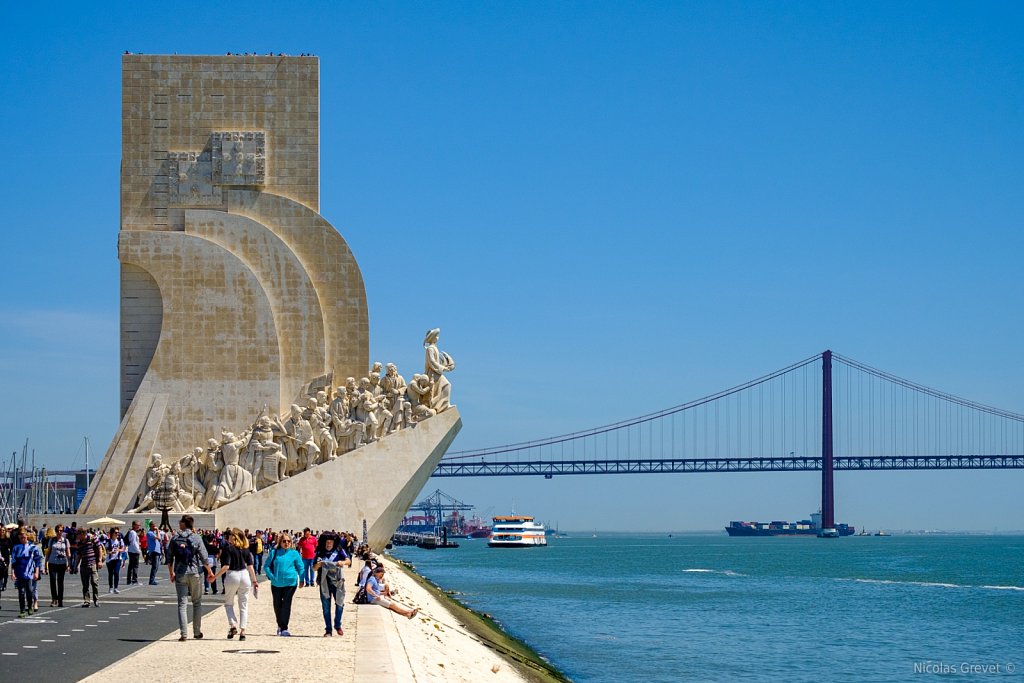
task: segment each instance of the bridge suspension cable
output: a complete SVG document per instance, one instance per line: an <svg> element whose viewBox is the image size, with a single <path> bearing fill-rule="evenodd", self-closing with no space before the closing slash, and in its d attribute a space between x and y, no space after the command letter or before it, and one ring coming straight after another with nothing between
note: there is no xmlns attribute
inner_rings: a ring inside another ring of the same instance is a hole
<svg viewBox="0 0 1024 683"><path fill-rule="evenodd" d="M823 377L821 366L827 354L817 354L742 384L666 409L598 427L534 440L448 454L440 463L434 476L463 476L509 474L537 474L789 470L822 469L822 395L825 375L830 379L833 429L831 438L836 469L919 469L1018 468L1024 464L1024 415L986 405L916 383L847 357L826 352L834 363Z"/></svg>
<svg viewBox="0 0 1024 683"><path fill-rule="evenodd" d="M821 355L815 355L776 371L722 391L712 394L669 408L621 421L585 430L535 440L480 449L449 452L445 457L446 461L475 458L538 448L586 438L632 427L670 416L708 404L769 382L794 371L805 367L819 360Z"/></svg>

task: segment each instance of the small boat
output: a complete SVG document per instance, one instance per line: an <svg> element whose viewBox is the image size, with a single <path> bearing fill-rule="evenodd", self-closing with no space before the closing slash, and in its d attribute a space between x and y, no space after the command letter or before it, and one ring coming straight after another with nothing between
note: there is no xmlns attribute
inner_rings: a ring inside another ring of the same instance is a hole
<svg viewBox="0 0 1024 683"><path fill-rule="evenodd" d="M546 546L547 542L544 525L534 521L534 517L515 515L497 516L493 518L493 525L488 543L488 547L527 547Z"/></svg>
<svg viewBox="0 0 1024 683"><path fill-rule="evenodd" d="M880 530L874 535L878 537L887 536L891 536L891 534L883 530Z"/></svg>

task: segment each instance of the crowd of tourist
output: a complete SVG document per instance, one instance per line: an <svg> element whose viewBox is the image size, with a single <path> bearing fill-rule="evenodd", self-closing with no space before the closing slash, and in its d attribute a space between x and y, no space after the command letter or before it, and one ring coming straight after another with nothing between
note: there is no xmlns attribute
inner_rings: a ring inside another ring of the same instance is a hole
<svg viewBox="0 0 1024 683"><path fill-rule="evenodd" d="M145 531L137 520L122 534L119 526L102 529L79 529L75 523L37 529L20 523L10 529L0 526L0 606L11 579L18 594L19 618L29 617L39 610L39 585L44 575L49 577L50 607L64 607L66 575L80 576L83 608L99 607L99 573L106 568L108 594L120 593L122 569L126 586L138 585L140 564L150 565L148 585L159 585L163 568L176 590L181 642L188 640L188 603L192 604L192 638L202 639L202 595L222 593L229 626L228 638L246 639L249 596L258 597L259 578L264 575L270 584L278 636L288 636L293 599L298 590L318 587L324 625L324 637L343 636L342 618L346 593L342 568L351 566L354 557L363 563L358 576L358 588L354 602L380 605L410 619L418 613L395 600L384 576L384 567L352 533L334 531L249 529L196 530L191 515L182 516L177 533L159 529L153 521Z"/></svg>

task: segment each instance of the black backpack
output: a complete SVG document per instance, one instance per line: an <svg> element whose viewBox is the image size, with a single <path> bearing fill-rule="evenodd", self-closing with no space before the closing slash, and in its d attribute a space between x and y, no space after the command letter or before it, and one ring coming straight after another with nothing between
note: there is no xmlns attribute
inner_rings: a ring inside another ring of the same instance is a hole
<svg viewBox="0 0 1024 683"><path fill-rule="evenodd" d="M176 571L179 566L183 566L185 572L194 562L195 554L195 548L192 542L192 534L182 535L178 534L173 537L169 546L170 551L169 555L173 560Z"/></svg>

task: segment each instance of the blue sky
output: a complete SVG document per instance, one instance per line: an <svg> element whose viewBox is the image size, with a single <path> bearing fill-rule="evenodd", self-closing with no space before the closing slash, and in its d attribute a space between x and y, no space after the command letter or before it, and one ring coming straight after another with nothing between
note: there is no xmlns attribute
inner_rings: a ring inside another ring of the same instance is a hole
<svg viewBox="0 0 1024 683"><path fill-rule="evenodd" d="M427 3L381 5L252 3L194 8L113 3L91 10L9 8L4 22L0 98L4 251L0 280L0 408L7 419L5 458L28 438L39 460L60 468L80 461L84 434L101 454L118 424L118 167L120 156L120 53L311 52L321 59L321 211L350 242L367 282L373 359L395 360L408 377L421 363L423 331L435 325L459 366L450 379L465 425L455 448L482 447L581 429L675 405L751 378L828 348L905 377L1002 408L1024 413L1024 286L1021 279L1024 135L1024 9L1016 3ZM494 514L515 507L575 529L710 529L733 519L800 518L818 506L817 474L809 473L438 480L431 483ZM872 528L1024 529L1023 471L837 474L837 518Z"/></svg>

